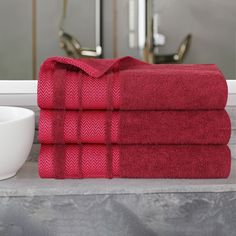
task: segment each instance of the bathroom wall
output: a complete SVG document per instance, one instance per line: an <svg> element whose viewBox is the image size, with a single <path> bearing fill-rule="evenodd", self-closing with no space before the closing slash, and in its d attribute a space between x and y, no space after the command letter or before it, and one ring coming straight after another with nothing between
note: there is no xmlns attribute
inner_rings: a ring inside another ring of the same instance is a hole
<svg viewBox="0 0 236 236"><path fill-rule="evenodd" d="M31 29L31 5L29 0L23 0L19 1L15 0L1 0L0 3L0 80L23 79L32 79L32 65L31 50L32 46Z"/></svg>
<svg viewBox="0 0 236 236"><path fill-rule="evenodd" d="M193 38L191 48L185 62L188 63L215 63L221 68L228 79L236 79L236 0L230 0L224 1L218 0L154 0L155 4L154 9L155 12L159 13L159 18L160 22L159 31L167 37L166 45L160 49L160 53L167 53L175 51L178 47L179 44L184 37L189 32L193 34Z"/></svg>
<svg viewBox="0 0 236 236"><path fill-rule="evenodd" d="M193 35L191 47L184 63L213 63L218 65L225 75L227 79L236 79L236 0L230 0L224 1L218 0L153 0L154 2L153 12L158 14L158 20L159 24L158 29L159 33L164 34L166 38L166 42L164 46L159 47L159 54L167 54L176 52L181 42L189 32ZM129 54L137 57L141 56L138 51L128 47L128 7L129 0L122 0L117 1L118 11L118 45L119 51L118 56L122 56Z"/></svg>
<svg viewBox="0 0 236 236"><path fill-rule="evenodd" d="M181 41L187 33L193 33L193 38L191 47L184 63L217 63L228 79L235 79L236 77L236 6L236 1L232 0L225 1L215 0L154 0L154 6L153 11L159 14L159 32L166 36L166 44L159 48L159 53L164 54L171 53L176 51ZM32 79L32 0L0 0L0 80L5 79ZM104 41L104 56L107 57L130 55L140 58L140 53L138 49L129 49L128 36L129 31L128 26L129 0L103 0L104 21L103 28L104 33L103 37ZM62 11L62 0L39 0L37 4L37 71L44 59L49 56L56 55L65 55L63 50L59 46L58 30ZM68 0L67 19L66 17L65 28L67 32L79 38L82 46L89 47L94 47L95 43L95 0ZM113 14L112 7L115 2L117 9L117 19L116 46L114 43L112 18Z"/></svg>
<svg viewBox="0 0 236 236"><path fill-rule="evenodd" d="M0 7L0 80L17 80L33 79L32 60L32 0L0 0ZM36 16L37 26L36 36L37 56L37 72L44 58L55 55L65 55L64 51L59 46L59 40L58 33L63 7L63 0L41 0L36 2L37 12ZM95 1L77 0L68 0L67 16L65 23L65 31L78 38L83 47L95 47Z"/></svg>
<svg viewBox="0 0 236 236"><path fill-rule="evenodd" d="M61 17L62 13L63 5L63 0L41 0L37 2L37 15L38 13L37 22L37 58L38 62L37 64L39 70L40 65L44 59L53 55L65 55L64 51L59 47L59 39L58 34ZM95 48L95 1L77 0L68 0L64 30L79 40L80 44L84 47Z"/></svg>

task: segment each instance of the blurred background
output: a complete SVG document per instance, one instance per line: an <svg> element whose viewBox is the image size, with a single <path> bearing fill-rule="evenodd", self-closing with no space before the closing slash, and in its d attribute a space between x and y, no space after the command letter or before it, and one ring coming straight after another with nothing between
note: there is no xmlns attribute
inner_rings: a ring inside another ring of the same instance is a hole
<svg viewBox="0 0 236 236"><path fill-rule="evenodd" d="M78 58L83 57L112 58L130 55L151 63L214 63L218 65L228 79L236 79L236 0L230 0L225 1L217 0L97 0L0 0L0 80L29 80L36 79L41 63L48 57L58 55Z"/></svg>

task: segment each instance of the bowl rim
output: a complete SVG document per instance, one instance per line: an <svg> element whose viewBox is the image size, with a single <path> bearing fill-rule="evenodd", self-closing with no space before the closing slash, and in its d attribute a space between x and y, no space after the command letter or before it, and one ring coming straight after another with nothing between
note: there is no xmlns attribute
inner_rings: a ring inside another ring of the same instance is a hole
<svg viewBox="0 0 236 236"><path fill-rule="evenodd" d="M13 119L8 120L0 122L0 126L7 124L13 123L15 122L22 121L35 116L35 115L34 111L31 110L26 108L13 106L0 106L0 112L2 108L3 109L15 110L19 111L20 110L26 112L26 113L21 116L23 117L17 117Z"/></svg>

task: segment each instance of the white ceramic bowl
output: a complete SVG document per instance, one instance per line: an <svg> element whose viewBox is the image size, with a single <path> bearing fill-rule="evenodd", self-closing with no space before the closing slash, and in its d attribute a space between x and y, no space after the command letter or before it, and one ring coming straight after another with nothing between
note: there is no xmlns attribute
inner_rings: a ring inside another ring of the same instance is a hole
<svg viewBox="0 0 236 236"><path fill-rule="evenodd" d="M18 170L22 167L28 156L33 142L35 129L35 116L33 111L24 108L14 107L0 106L0 180L4 179L9 178L15 175Z"/></svg>

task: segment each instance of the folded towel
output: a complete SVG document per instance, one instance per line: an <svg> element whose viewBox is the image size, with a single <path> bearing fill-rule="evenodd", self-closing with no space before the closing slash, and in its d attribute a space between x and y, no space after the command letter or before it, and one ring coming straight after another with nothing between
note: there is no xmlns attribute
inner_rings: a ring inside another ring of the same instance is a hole
<svg viewBox="0 0 236 236"><path fill-rule="evenodd" d="M230 172L230 165L231 161L229 147L222 145L134 145L96 145L42 145L40 153L39 166L39 175L43 178L130 178L227 178Z"/></svg>
<svg viewBox="0 0 236 236"><path fill-rule="evenodd" d="M227 144L230 138L231 129L229 116L225 110L205 111L123 111L117 112L95 111L85 111L81 112L77 111L45 110L41 110L39 124L39 141L46 144L61 143L96 143L100 144L107 143L134 144Z"/></svg>
<svg viewBox="0 0 236 236"><path fill-rule="evenodd" d="M38 85L38 105L44 109L107 109L134 110L166 110L170 109L179 110L218 109L222 109L225 107L227 98L227 84L220 70L214 65L150 65L130 57L118 59L75 59L60 57L54 57L46 60L43 64L41 68Z"/></svg>

